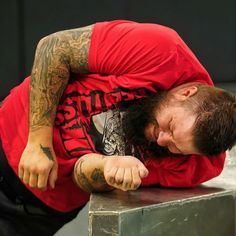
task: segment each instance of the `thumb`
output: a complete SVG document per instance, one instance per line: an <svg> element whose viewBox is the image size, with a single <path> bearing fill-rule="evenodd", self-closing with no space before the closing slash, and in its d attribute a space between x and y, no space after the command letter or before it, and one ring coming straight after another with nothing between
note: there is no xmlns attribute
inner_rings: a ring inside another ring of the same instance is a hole
<svg viewBox="0 0 236 236"><path fill-rule="evenodd" d="M52 189L56 188L55 187L55 183L57 179L58 173L58 166L56 165L54 165L51 170L50 174L49 175L49 184Z"/></svg>
<svg viewBox="0 0 236 236"><path fill-rule="evenodd" d="M148 176L149 172L147 168L142 164L143 165L139 165L138 167L140 178L144 178Z"/></svg>

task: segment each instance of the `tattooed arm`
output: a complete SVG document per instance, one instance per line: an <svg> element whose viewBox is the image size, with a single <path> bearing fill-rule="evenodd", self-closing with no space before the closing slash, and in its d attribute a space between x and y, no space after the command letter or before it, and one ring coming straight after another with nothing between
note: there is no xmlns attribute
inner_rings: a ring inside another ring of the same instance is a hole
<svg viewBox="0 0 236 236"><path fill-rule="evenodd" d="M92 26L88 26L83 28L68 30L55 33L44 38L40 41L37 47L31 75L30 90L29 127L28 141L20 161L18 170L20 178L29 186L45 190L49 181L50 185L53 189L57 178L57 163L52 143L53 135L53 127L57 106L64 90L68 83L70 72L78 73L81 72L85 73L88 72L88 47L89 49Z"/></svg>
<svg viewBox="0 0 236 236"><path fill-rule="evenodd" d="M141 178L144 178L148 173L148 171L141 161L134 157L130 156L106 156L98 154L93 153L91 154L87 154L81 157L76 163L74 168L73 177L76 184L82 189L87 192L95 192L108 191L116 188L124 191L137 189L141 183Z"/></svg>

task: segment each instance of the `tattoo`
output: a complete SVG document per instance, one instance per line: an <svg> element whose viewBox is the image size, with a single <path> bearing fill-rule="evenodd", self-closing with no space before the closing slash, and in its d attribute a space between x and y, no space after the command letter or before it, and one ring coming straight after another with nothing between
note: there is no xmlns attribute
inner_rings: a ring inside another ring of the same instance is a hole
<svg viewBox="0 0 236 236"><path fill-rule="evenodd" d="M29 127L31 132L39 129L44 126L52 126L53 122L54 122L57 106L64 90L69 80L70 72L77 73L83 73L88 72L88 49L90 44L91 32L91 26L77 29L62 31L51 35L41 40L37 48L35 58L34 64L32 69L30 85L30 116L29 118L30 122Z"/></svg>
<svg viewBox="0 0 236 236"><path fill-rule="evenodd" d="M83 189L88 192L93 192L97 190L92 186L92 185L89 180L83 172L82 167L84 160L79 160L76 164L75 169L76 171L79 166L79 170L76 175L76 181L79 186Z"/></svg>
<svg viewBox="0 0 236 236"><path fill-rule="evenodd" d="M95 168L92 173L91 175L91 179L95 182L98 182L102 184L106 184L107 183L104 176L103 171L99 170L101 169Z"/></svg>
<svg viewBox="0 0 236 236"><path fill-rule="evenodd" d="M40 147L45 155L49 158L47 159L54 161L53 156L49 147L43 147L40 143Z"/></svg>

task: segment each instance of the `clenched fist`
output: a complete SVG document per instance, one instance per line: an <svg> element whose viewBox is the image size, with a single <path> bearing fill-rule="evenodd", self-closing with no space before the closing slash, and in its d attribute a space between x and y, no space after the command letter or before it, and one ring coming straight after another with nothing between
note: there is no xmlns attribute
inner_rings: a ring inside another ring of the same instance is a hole
<svg viewBox="0 0 236 236"><path fill-rule="evenodd" d="M147 176L148 174L148 170L140 160L132 156L111 156L106 158L104 166L104 176L106 180L109 185L122 190L124 191L137 189L140 185L141 183L141 179Z"/></svg>

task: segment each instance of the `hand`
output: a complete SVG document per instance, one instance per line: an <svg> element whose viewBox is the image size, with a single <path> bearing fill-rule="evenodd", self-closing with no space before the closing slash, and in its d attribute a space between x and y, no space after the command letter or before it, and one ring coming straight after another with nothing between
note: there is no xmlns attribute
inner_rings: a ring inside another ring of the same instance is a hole
<svg viewBox="0 0 236 236"><path fill-rule="evenodd" d="M18 172L20 179L26 184L33 188L37 188L43 191L47 189L48 181L51 188L54 188L57 177L58 166L55 154L52 146L44 146L40 144L34 145L27 144L27 145L22 155L19 163Z"/></svg>
<svg viewBox="0 0 236 236"><path fill-rule="evenodd" d="M104 176L106 180L109 185L122 190L124 191L137 189L140 185L141 183L141 179L147 176L148 175L148 171L142 162L138 159L132 156L111 156L106 158L104 166Z"/></svg>

